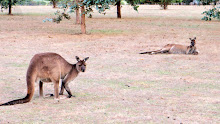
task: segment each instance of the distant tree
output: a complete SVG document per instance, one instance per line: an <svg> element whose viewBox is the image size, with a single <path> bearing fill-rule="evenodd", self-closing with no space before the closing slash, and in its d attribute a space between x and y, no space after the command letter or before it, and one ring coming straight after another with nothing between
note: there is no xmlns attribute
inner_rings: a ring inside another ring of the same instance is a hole
<svg viewBox="0 0 220 124"><path fill-rule="evenodd" d="M214 5L217 5L218 0L213 0Z"/></svg>
<svg viewBox="0 0 220 124"><path fill-rule="evenodd" d="M57 6L57 2L58 4L59 0L49 0L52 2L53 6L53 8L56 8Z"/></svg>
<svg viewBox="0 0 220 124"><path fill-rule="evenodd" d="M166 10L168 6L171 2L173 0L151 0L152 3L157 3L165 10Z"/></svg>
<svg viewBox="0 0 220 124"><path fill-rule="evenodd" d="M159 0L162 2L159 3L161 7L165 10L166 10L168 6L171 2L171 0Z"/></svg>
<svg viewBox="0 0 220 124"><path fill-rule="evenodd" d="M65 1L63 0L62 3L62 7L64 11L62 13L59 11L57 11L56 15L58 16L55 18L53 18L53 21L58 23L64 19L70 19L69 13L71 12L75 12L77 10L81 9L81 32L82 34L86 34L86 28L85 19L85 15L88 14L93 11L93 7L95 7L98 11L99 13L104 14L105 14L105 10L110 8L110 5L112 5L117 1L113 0L86 0L74 2L68 1L70 0ZM67 12L68 8L71 11Z"/></svg>
<svg viewBox="0 0 220 124"><path fill-rule="evenodd" d="M117 18L121 18L121 1L123 0L116 0L115 4L117 7ZM137 6L137 3L140 3L140 0L125 0L127 3L132 4L130 5L134 7L134 11L135 9L137 12L137 8L140 6Z"/></svg>
<svg viewBox="0 0 220 124"><path fill-rule="evenodd" d="M86 14L91 14L89 13L93 11L93 8L96 8L100 14L106 14L105 10L108 9L110 9L110 5L116 5L114 4L121 0L81 0L75 0L75 2L72 2L68 0L64 1L64 0L62 2L62 7L64 11L63 12L57 11L56 15L58 16L55 18L53 18L53 22L55 22L59 23L64 19L70 19L69 13L74 12L76 11L76 17L77 15L80 16L77 13L77 10L81 9L81 32L82 34L86 34L86 30L85 17ZM138 6L136 6L135 2L132 2L136 0L130 0L131 5L133 5L135 10L137 10ZM70 10L68 13L67 10Z"/></svg>
<svg viewBox="0 0 220 124"><path fill-rule="evenodd" d="M0 0L1 8L2 12L4 8L5 9L9 9L9 10L8 14L11 15L12 13L12 6L16 5L16 3L18 3L22 1L23 0Z"/></svg>

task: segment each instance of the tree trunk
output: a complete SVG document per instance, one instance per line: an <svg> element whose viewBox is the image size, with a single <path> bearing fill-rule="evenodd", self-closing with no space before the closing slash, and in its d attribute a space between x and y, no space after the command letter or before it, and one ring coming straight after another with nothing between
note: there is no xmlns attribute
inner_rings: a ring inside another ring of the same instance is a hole
<svg viewBox="0 0 220 124"><path fill-rule="evenodd" d="M217 0L215 0L214 3L215 6L217 4Z"/></svg>
<svg viewBox="0 0 220 124"><path fill-rule="evenodd" d="M76 24L80 24L80 18L79 9L76 9ZM79 0L75 0L75 1L78 7L78 4Z"/></svg>
<svg viewBox="0 0 220 124"><path fill-rule="evenodd" d="M53 8L56 8L57 7L56 3L57 4L56 0L52 0L53 6Z"/></svg>
<svg viewBox="0 0 220 124"><path fill-rule="evenodd" d="M121 18L121 0L118 0L117 4L116 2L117 8L117 18Z"/></svg>
<svg viewBox="0 0 220 124"><path fill-rule="evenodd" d="M7 14L11 15L12 4L11 0L9 0L9 13Z"/></svg>
<svg viewBox="0 0 220 124"><path fill-rule="evenodd" d="M163 5L163 9L166 10L168 5L168 3L164 2Z"/></svg>
<svg viewBox="0 0 220 124"><path fill-rule="evenodd" d="M85 5L81 6L81 32L82 34L86 34L86 30L85 19L85 10L84 6Z"/></svg>

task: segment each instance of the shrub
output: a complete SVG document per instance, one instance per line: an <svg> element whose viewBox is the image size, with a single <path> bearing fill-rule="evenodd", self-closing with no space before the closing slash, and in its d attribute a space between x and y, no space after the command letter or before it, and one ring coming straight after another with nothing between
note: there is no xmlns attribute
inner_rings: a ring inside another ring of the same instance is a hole
<svg viewBox="0 0 220 124"><path fill-rule="evenodd" d="M207 10L209 11L204 11L202 14L206 15L201 19L207 21L211 21L213 17L214 18L219 19L220 21L220 13L219 9L218 9L214 7L214 8Z"/></svg>

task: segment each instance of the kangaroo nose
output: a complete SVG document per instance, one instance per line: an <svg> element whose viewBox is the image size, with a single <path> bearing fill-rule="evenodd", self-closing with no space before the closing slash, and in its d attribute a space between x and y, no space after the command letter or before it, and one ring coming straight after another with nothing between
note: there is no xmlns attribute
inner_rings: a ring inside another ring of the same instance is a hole
<svg viewBox="0 0 220 124"><path fill-rule="evenodd" d="M82 72L85 72L85 69L82 69Z"/></svg>

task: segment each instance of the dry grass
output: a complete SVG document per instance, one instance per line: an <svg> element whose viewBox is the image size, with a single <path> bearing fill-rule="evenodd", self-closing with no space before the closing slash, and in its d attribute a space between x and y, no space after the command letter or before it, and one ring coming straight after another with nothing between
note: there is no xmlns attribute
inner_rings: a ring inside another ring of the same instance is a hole
<svg viewBox="0 0 220 124"><path fill-rule="evenodd" d="M115 19L116 13L115 7L105 15L100 15L95 12L92 19L87 18L87 27L88 35L80 35L80 26L74 24L74 19L56 24L48 22L44 24L42 20L48 17L52 17L54 10L49 7L16 7L15 16L0 15L0 43L1 47L0 52L0 92L1 90L0 102L6 102L13 99L24 97L26 93L26 86L25 77L27 68L30 60L34 54L42 52L56 52L60 54L70 62L75 63L75 55L83 57L89 56L87 72L80 74L70 85L71 90L77 97L63 100L58 104L51 98L40 99L38 93L38 84L36 83L36 89L34 97L30 103L5 107L0 107L0 123L178 123L219 123L220 119L220 85L219 87L220 61L219 51L220 45L220 21L205 22L200 20L205 7L183 6L170 6L168 11L159 10L159 6L141 6L138 13L134 11L128 6L123 6L122 13L123 19ZM190 41L188 38L197 36L197 47L200 52L198 56L186 55L143 55L137 54L140 52L157 49L168 43L176 43L188 45ZM53 84L45 84L44 90L45 94L49 93L53 93Z"/></svg>

